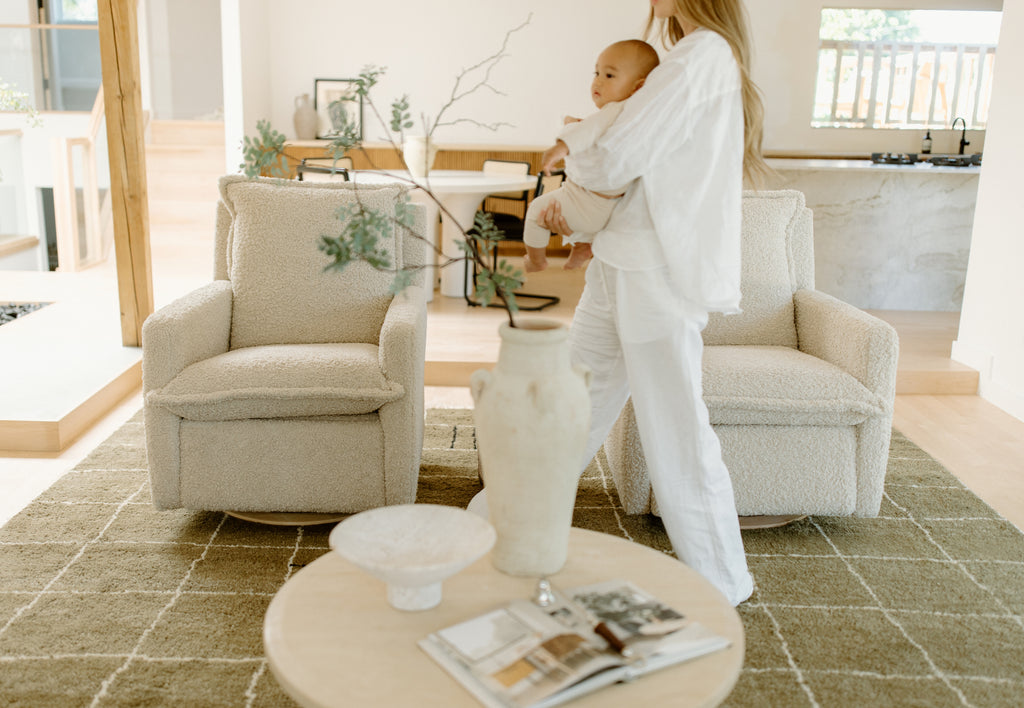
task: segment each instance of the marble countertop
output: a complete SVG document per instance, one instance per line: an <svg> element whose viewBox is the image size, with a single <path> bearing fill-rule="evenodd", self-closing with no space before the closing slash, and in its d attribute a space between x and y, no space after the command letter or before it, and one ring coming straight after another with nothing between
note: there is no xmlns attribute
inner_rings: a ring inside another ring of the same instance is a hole
<svg viewBox="0 0 1024 708"><path fill-rule="evenodd" d="M980 166L959 167L943 166L938 166L925 162L919 162L912 165L886 164L876 164L867 159L831 159L809 158L768 158L767 162L770 167L778 171L788 170L809 171L859 171L890 172L894 171L919 174L949 174L972 175L980 174Z"/></svg>

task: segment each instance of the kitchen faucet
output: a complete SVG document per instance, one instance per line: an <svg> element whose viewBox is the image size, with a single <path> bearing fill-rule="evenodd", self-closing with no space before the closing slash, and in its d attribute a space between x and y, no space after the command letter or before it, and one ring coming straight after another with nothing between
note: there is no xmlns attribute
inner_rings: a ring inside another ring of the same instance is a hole
<svg viewBox="0 0 1024 708"><path fill-rule="evenodd" d="M959 154L963 156L965 147L971 143L966 140L966 122L961 116L954 119L950 129L954 129L958 121L962 123L963 125L962 133L959 145Z"/></svg>

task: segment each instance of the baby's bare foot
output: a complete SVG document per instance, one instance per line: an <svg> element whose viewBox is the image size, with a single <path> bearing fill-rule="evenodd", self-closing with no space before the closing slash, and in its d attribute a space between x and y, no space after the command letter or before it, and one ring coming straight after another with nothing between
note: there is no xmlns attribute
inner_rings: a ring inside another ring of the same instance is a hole
<svg viewBox="0 0 1024 708"><path fill-rule="evenodd" d="M544 271L547 267L547 258L532 258L528 255L524 257L524 269L526 273Z"/></svg>
<svg viewBox="0 0 1024 708"><path fill-rule="evenodd" d="M582 268L592 257L592 250L590 244L574 244L571 249L568 257L563 267L567 270L570 270Z"/></svg>

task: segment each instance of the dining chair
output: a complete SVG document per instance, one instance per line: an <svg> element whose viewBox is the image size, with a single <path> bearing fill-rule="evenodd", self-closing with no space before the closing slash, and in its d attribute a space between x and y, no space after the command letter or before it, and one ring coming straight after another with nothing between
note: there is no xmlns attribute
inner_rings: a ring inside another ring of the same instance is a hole
<svg viewBox="0 0 1024 708"><path fill-rule="evenodd" d="M330 157L322 158L303 158L296 170L298 181L326 181L338 177L345 181L349 181L349 170L353 169L353 159L347 156L336 159Z"/></svg>
<svg viewBox="0 0 1024 708"><path fill-rule="evenodd" d="M502 241L522 241L526 210L531 199L550 189L557 189L564 180L564 170L555 170L550 175L538 174L536 186L531 197L529 191L492 194L484 201L481 211L490 215L495 226L504 233ZM487 174L528 174L529 163L524 162L497 160L485 160L483 170ZM526 311L538 311L557 304L560 300L558 296L520 292L514 292L516 298L540 300L538 305L520 305L518 309ZM469 263L468 259L465 266L467 276L464 297L470 306L479 306L483 304L472 298L471 291L477 272L475 264L472 279L468 279ZM497 268L499 243L492 247L491 258L492 267Z"/></svg>
<svg viewBox="0 0 1024 708"><path fill-rule="evenodd" d="M530 190L496 193L487 196L483 203L482 211L496 215L500 214L516 216L521 219L525 216L525 211L530 199ZM532 165L526 161L516 161L493 159L488 159L483 161L482 170L485 175L515 175L528 176Z"/></svg>

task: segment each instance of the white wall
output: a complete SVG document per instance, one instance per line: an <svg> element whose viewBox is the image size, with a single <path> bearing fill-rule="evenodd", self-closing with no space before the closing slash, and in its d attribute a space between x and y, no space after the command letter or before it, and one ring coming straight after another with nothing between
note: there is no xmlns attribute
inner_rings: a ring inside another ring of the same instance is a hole
<svg viewBox="0 0 1024 708"><path fill-rule="evenodd" d="M524 0L508 3L450 0L446 3L405 0L382 4L309 0L298 13L287 0L268 0L260 3L242 2L242 17L254 21L263 8L272 15L273 38L267 39L257 24L255 38L243 31L242 42L246 48L255 42L274 49L269 75L253 82L265 86L266 95L253 102L246 91L245 132L252 133L259 118L269 118L277 129L293 137L294 97L313 92L315 78L352 78L368 63L387 67L387 72L372 95L386 114L391 100L407 92L415 110L435 114L446 101L457 73L498 50L506 31L523 22L532 11L532 23L511 37L506 58L493 73L491 83L507 96L484 93L461 102L451 115L487 122L506 121L516 126L493 132L467 125L439 129L435 137L446 142L548 145L566 113L592 112L588 88L596 54L610 41L640 34L646 20L646 5L639 0L628 2L608 0ZM374 124L365 131L368 141L383 137L383 130ZM243 79L247 85L256 69L247 63ZM255 113L260 103L267 111Z"/></svg>
<svg viewBox="0 0 1024 708"><path fill-rule="evenodd" d="M221 109L223 100L220 4L209 0L145 0L145 23L148 71L145 75L154 119L184 120L211 117Z"/></svg>
<svg viewBox="0 0 1024 708"><path fill-rule="evenodd" d="M457 72L496 51L505 31L533 12L532 24L512 37L506 58L493 75L493 83L508 96L485 95L464 102L453 114L486 122L504 120L516 126L493 133L466 124L437 132L441 142L498 143L541 146L549 143L564 114L592 111L587 89L594 58L605 44L627 36L639 36L646 22L649 5L641 0L522 0L512 3L451 0L446 3L400 0L383 4L306 0L298 12L289 0L244 0L240 9L243 20L254 25L255 35L243 32L241 42L246 51L256 46L274 61L245 63L241 82L260 85L258 100L251 100L245 89L244 133L253 133L257 119L269 118L277 129L293 137L294 97L313 91L314 78L353 78L366 63L387 66L389 71L373 94L385 112L392 99L408 92L414 108L434 113L444 104ZM774 152L865 154L874 151L918 151L923 130L886 130L814 129L810 127L821 6L1000 10L1001 0L784 0L747 0L755 46L755 78L766 98L766 150ZM959 131L933 131L936 152L955 151ZM972 152L984 150L983 132L968 132ZM375 126L366 136L369 141L381 136L383 131ZM338 41L326 39L336 32Z"/></svg>
<svg viewBox="0 0 1024 708"><path fill-rule="evenodd" d="M1020 69L1024 66L1024 0L1004 0L999 49L1001 66L1014 66L1016 70L996 73L988 135L989 147L981 173L958 341L954 344L953 358L981 371L980 395L1024 421L1024 304L1024 227L1024 205L1019 188L1021 166L1024 162L1024 143L1020 140L1019 118L1024 110L1024 96L1021 91Z"/></svg>

